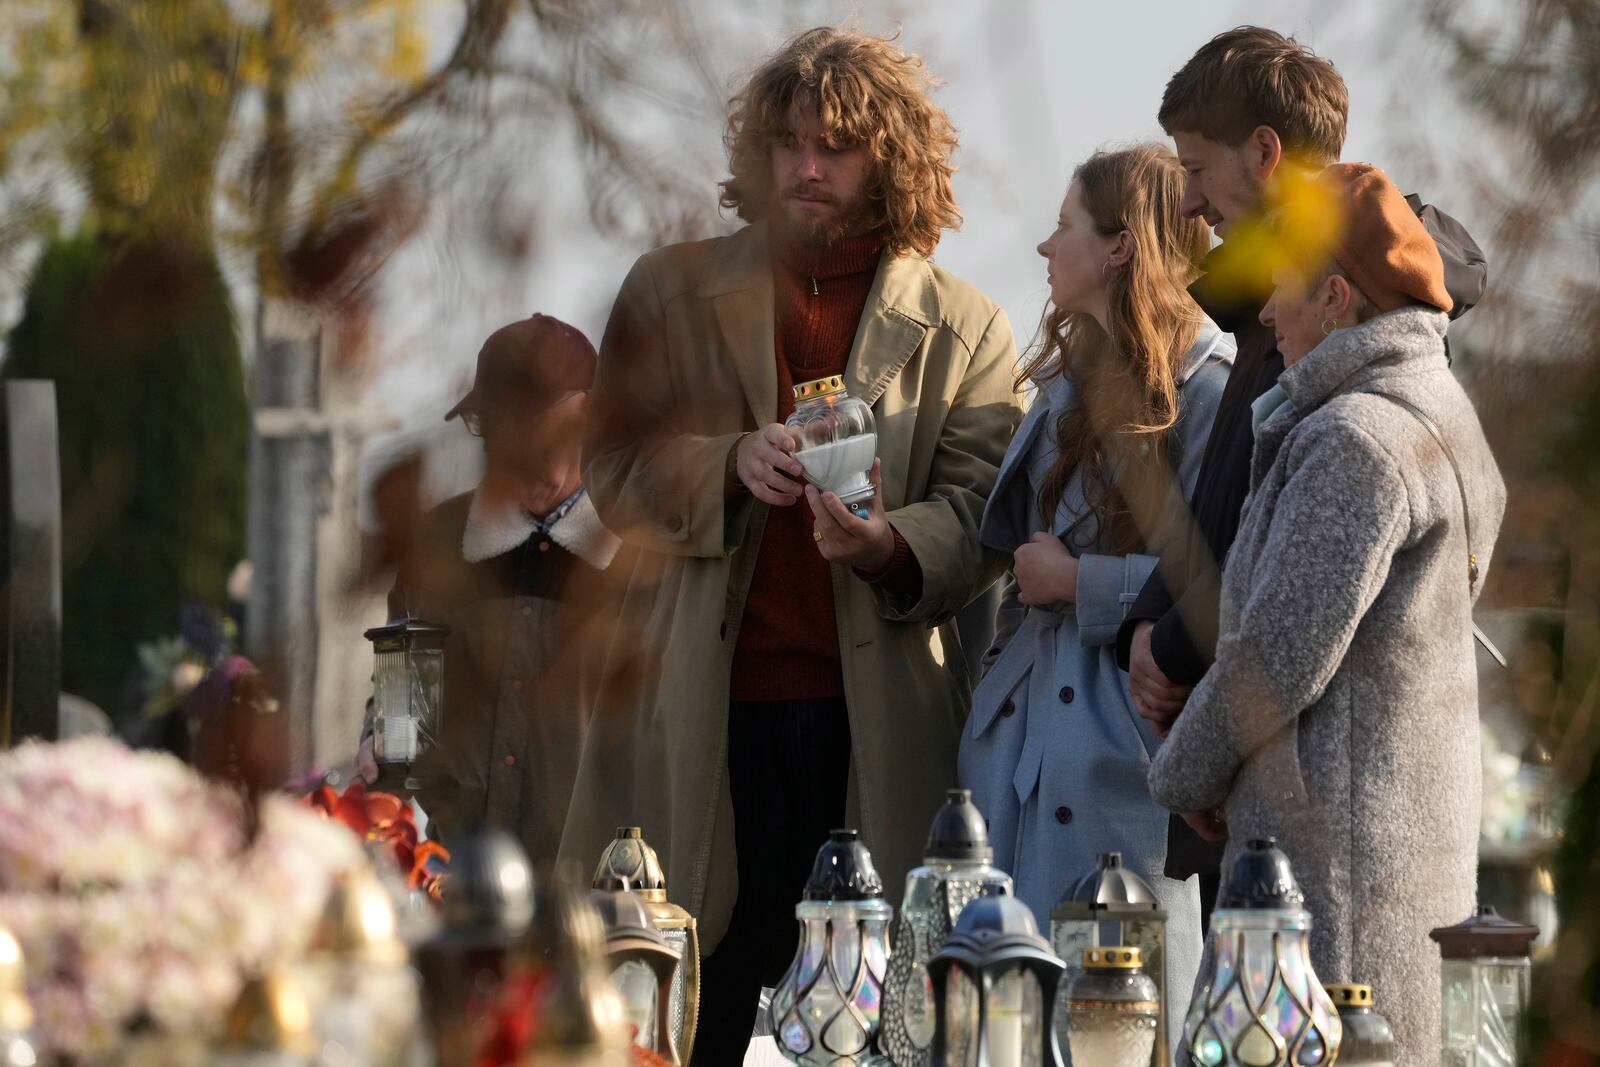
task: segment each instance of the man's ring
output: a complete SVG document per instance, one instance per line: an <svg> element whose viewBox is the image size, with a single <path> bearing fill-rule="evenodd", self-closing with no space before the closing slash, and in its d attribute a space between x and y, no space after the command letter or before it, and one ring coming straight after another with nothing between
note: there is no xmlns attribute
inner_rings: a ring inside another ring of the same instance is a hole
<svg viewBox="0 0 1600 1067"><path fill-rule="evenodd" d="M818 543L822 542L823 538L822 532L814 530L813 535L814 541Z"/></svg>

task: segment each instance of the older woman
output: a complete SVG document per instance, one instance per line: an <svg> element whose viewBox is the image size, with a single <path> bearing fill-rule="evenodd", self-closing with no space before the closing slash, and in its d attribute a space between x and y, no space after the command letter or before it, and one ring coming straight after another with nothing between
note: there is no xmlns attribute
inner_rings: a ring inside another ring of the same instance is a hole
<svg viewBox="0 0 1600 1067"><path fill-rule="evenodd" d="M1277 386L1258 400L1250 498L1225 569L1218 655L1153 762L1148 783L1157 802L1184 813L1222 808L1233 843L1273 835L1293 861L1313 917L1312 952L1323 981L1369 981L1395 1029L1400 1063L1435 1062L1440 1008L1437 956L1425 937L1430 927L1456 922L1474 909L1480 785L1476 682L1471 614L1503 512L1505 489L1471 403L1450 372L1444 346L1449 298L1436 248L1389 178L1368 164L1338 164L1324 171L1318 183L1343 231L1322 263L1286 263L1274 273L1276 291L1260 317L1275 332L1286 366Z"/></svg>

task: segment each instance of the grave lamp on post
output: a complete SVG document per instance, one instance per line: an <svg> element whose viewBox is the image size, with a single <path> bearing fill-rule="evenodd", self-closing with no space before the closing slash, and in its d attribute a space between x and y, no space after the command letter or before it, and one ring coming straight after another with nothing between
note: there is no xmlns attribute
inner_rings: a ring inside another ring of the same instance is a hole
<svg viewBox="0 0 1600 1067"><path fill-rule="evenodd" d="M408 617L365 631L365 637L373 643L375 658L374 681L375 716L373 722L374 758L380 769L380 786L392 786L397 779L408 794L419 786L413 772L416 761L436 743L441 725L444 690L444 644L450 628Z"/></svg>

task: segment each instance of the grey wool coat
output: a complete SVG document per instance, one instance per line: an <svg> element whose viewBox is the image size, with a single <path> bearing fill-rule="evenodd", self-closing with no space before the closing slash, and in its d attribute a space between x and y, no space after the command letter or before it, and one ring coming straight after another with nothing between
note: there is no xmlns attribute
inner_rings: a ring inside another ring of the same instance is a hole
<svg viewBox="0 0 1600 1067"><path fill-rule="evenodd" d="M1398 1065L1436 1063L1440 1022L1439 962L1427 930L1466 918L1474 910L1481 785L1477 692L1471 614L1477 587L1468 588L1469 549L1485 572L1504 509L1505 489L1470 401L1449 370L1443 343L1447 317L1431 309L1404 308L1332 334L1279 379L1289 401L1258 426L1249 498L1224 571L1217 661L1195 690L1151 767L1150 795L1175 812L1225 805L1231 840L1225 873L1240 841L1273 836L1291 859L1312 915L1312 959L1320 981L1370 983L1396 1034ZM1409 399L1439 427L1460 467L1473 525L1469 546L1461 490L1441 448L1422 423L1389 396Z"/></svg>
<svg viewBox="0 0 1600 1067"><path fill-rule="evenodd" d="M1207 319L1179 368L1179 419L1176 429L1177 484L1166 515L1139 555L1110 554L1093 529L1073 533L1067 544L1079 561L1076 603L1047 608L1021 606L1008 580L997 639L961 740L958 776L988 820L996 863L1013 875L1016 894L1033 909L1043 929L1048 929L1050 910L1078 878L1092 870L1101 852L1115 851L1154 888L1168 916L1167 986L1180 1014L1198 966L1201 946L1201 917L1197 884L1164 877L1169 815L1147 795L1146 773L1159 739L1132 708L1126 677L1115 661L1114 639L1126 610L1155 565L1159 548L1178 534L1188 515L1184 503L1192 487L1235 351L1232 341ZM1070 377L1056 377L1044 385L1006 454L979 531L985 546L1008 555L1044 527L1038 512L1039 483L1056 455L1053 426L1063 410L1079 402ZM1073 475L1049 530L1060 536L1087 510L1081 477Z"/></svg>

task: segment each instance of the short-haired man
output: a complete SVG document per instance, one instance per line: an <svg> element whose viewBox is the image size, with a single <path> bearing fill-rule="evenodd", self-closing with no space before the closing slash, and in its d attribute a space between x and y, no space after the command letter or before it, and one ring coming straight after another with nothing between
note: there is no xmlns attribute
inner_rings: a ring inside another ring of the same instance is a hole
<svg viewBox="0 0 1600 1067"><path fill-rule="evenodd" d="M1206 220L1224 241L1212 253L1191 292L1212 319L1235 335L1239 350L1206 449L1191 502L1195 522L1182 550L1166 555L1129 612L1119 635L1119 658L1129 670L1131 690L1138 712L1164 731L1180 713L1188 693L1214 661L1218 627L1220 567L1234 539L1248 487L1253 442L1251 403L1274 385L1284 366L1273 335L1257 318L1271 291L1268 214L1293 181L1338 160L1345 136L1348 100L1345 84L1333 65L1301 44L1270 29L1246 26L1221 34L1202 47L1168 82L1158 116L1188 173L1184 208ZM1480 300L1487 278L1483 254L1458 223L1412 196L1407 198L1439 248L1456 317ZM1218 813L1195 812L1173 822L1167 873L1176 878L1199 872L1206 908L1215 897L1222 839L1227 835Z"/></svg>
<svg viewBox="0 0 1600 1067"><path fill-rule="evenodd" d="M977 524L1018 416L1013 335L995 302L928 261L943 230L959 222L950 186L954 130L930 98L920 62L885 39L822 28L799 35L759 68L734 100L726 136L731 172L721 199L751 225L728 237L663 248L640 258L622 287L602 344L584 478L605 522L640 550L617 641L647 651L644 684L601 683L562 852L591 863L618 823L639 823L666 863L670 891L699 916L705 962L696 1063L737 1064L749 1039L760 986L776 984L795 949L793 913L816 850L833 826L858 825L889 887L916 863L928 820L951 783L969 689L953 615L996 577L1004 561L980 549ZM796 384L836 376L875 412L878 489L863 518L805 482L785 420Z"/></svg>

